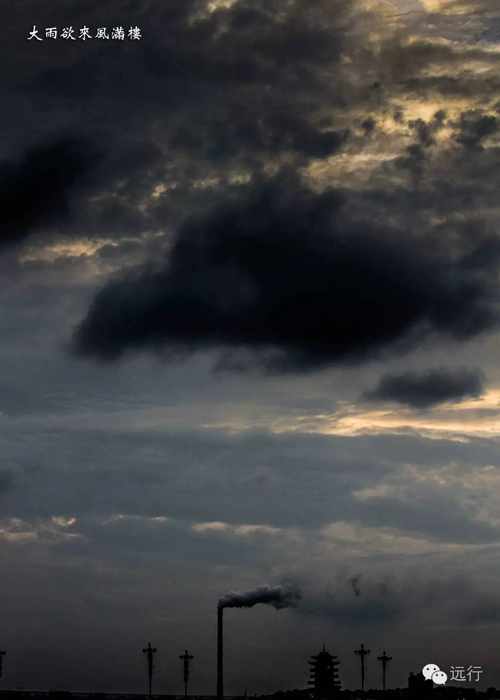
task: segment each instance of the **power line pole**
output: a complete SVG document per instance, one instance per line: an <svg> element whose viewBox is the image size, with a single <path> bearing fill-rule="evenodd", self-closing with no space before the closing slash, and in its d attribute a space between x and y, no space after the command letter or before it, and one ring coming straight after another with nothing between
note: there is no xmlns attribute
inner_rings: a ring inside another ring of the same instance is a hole
<svg viewBox="0 0 500 700"><path fill-rule="evenodd" d="M361 644L361 648L355 651L354 653L360 657L361 665L361 688L363 692L364 690L364 662L365 656L366 656L370 654L370 650L363 649L365 645Z"/></svg>
<svg viewBox="0 0 500 700"><path fill-rule="evenodd" d="M185 650L184 656L180 654L179 659L183 660L183 676L185 692L185 696L187 696L187 686L189 678L189 666L190 662L194 657L188 654L188 650Z"/></svg>
<svg viewBox="0 0 500 700"><path fill-rule="evenodd" d="M151 643L149 641L147 649L143 649L143 653L147 654L148 665L149 685L149 695L151 698L152 690L152 686L153 664L153 654L156 653L157 649L151 647Z"/></svg>
<svg viewBox="0 0 500 700"><path fill-rule="evenodd" d="M382 662L383 674L383 689L385 692L386 686L386 669L387 663L391 661L393 657L389 657L386 655L386 651L383 651L383 655L379 657L378 658L377 656L378 660Z"/></svg>

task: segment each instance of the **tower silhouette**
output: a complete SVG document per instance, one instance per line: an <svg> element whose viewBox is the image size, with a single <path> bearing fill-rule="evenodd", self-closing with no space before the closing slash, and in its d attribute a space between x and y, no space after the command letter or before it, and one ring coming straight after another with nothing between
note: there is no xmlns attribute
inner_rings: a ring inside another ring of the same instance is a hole
<svg viewBox="0 0 500 700"><path fill-rule="evenodd" d="M338 676L338 671L337 667L340 662L336 661L337 657L332 655L326 650L323 643L323 650L317 655L312 657L313 661L307 661L311 665L309 685L313 686L312 691L313 696L318 700L326 700L341 689L341 685Z"/></svg>

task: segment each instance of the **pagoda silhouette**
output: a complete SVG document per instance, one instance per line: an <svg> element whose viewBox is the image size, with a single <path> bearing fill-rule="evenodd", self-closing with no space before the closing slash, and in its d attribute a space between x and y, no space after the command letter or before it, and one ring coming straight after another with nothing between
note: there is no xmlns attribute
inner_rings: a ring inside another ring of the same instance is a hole
<svg viewBox="0 0 500 700"><path fill-rule="evenodd" d="M323 649L319 654L311 657L314 660L308 662L312 667L310 671L311 680L308 681L308 685L312 686L311 693L315 700L328 700L333 696L337 695L341 689L341 685L339 680L337 667L340 662L336 660L338 657L331 655L326 649L323 643Z"/></svg>

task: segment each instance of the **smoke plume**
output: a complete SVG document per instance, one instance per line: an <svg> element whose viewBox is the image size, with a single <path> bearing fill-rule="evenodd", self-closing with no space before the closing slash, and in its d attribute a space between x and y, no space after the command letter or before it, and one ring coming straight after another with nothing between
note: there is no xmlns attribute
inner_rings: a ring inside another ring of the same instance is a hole
<svg viewBox="0 0 500 700"><path fill-rule="evenodd" d="M356 575L349 579L349 582L356 597L359 597L361 594L361 589L359 584L362 577L361 575Z"/></svg>
<svg viewBox="0 0 500 700"><path fill-rule="evenodd" d="M261 603L273 606L276 609L281 609L289 607L296 607L302 598L302 594L299 588L294 585L288 586L274 585L276 586L262 585L253 590L241 591L231 591L225 594L219 601L218 608L233 607L252 607L257 604Z"/></svg>

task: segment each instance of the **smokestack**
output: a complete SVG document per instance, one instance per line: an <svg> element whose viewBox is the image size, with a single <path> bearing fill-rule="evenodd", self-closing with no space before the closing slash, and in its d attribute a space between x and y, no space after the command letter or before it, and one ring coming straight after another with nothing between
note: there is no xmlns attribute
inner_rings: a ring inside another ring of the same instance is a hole
<svg viewBox="0 0 500 700"><path fill-rule="evenodd" d="M224 695L223 684L223 609L219 604L217 612L217 622L218 620L217 629L217 698L222 699Z"/></svg>
<svg viewBox="0 0 500 700"><path fill-rule="evenodd" d="M296 585L287 586L275 585L277 586L262 585L253 590L241 591L238 592L232 591L228 593L223 597L219 599L217 614L218 621L217 650L217 698L222 699L224 695L223 686L223 609L227 607L236 607L240 608L253 606L260 603L270 605L278 610L289 607L296 607L299 603L302 597L300 589Z"/></svg>

